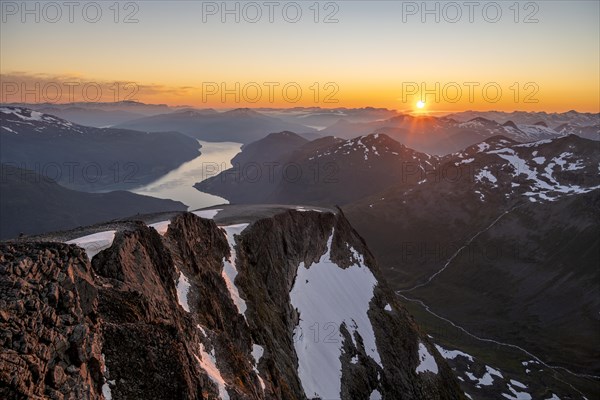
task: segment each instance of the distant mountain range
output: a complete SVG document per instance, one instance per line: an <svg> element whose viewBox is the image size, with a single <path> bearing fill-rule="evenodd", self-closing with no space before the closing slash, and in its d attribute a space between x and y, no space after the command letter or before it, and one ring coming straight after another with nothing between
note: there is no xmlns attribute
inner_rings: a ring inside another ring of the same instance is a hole
<svg viewBox="0 0 600 400"><path fill-rule="evenodd" d="M0 107L0 139L2 143L0 151L0 162L26 169L31 169L43 175L47 175L66 187L79 190L92 191L133 188L152 181L199 155L200 144L192 138L177 132L148 133L122 129L106 128L96 128L79 125L63 119L29 109L17 107Z"/></svg>
<svg viewBox="0 0 600 400"><path fill-rule="evenodd" d="M463 123L445 116L440 118L420 116L401 115L388 120L364 123L352 123L342 120L318 133L325 135L330 135L345 138L351 138L372 133L383 133L413 149L431 154L444 155L451 153L496 135L502 135L519 142L527 142L555 138L569 134L576 134L582 137L595 140L600 140L600 125L592 126L582 126L566 123L555 129L549 128L546 123L539 121L533 124L517 124L511 121L501 123L481 117L476 117Z"/></svg>
<svg viewBox="0 0 600 400"><path fill-rule="evenodd" d="M348 139L372 133L384 133L413 149L431 154L442 155L451 153L495 135L502 135L521 142L532 141L572 134L594 140L600 140L600 114L571 111L563 113L525 112L469 111L451 114L444 117L414 116L383 108L332 108L310 107L238 109L227 111L219 111L209 108L195 108L187 106L168 106L164 104L148 104L132 101L124 101L112 103L80 103L57 104L46 103L34 104L7 104L50 114L78 124L97 127L116 127L151 132L177 131L202 140L213 141L233 141L241 143L251 143L271 133L287 130L295 132L310 140L326 136L335 136Z"/></svg>
<svg viewBox="0 0 600 400"><path fill-rule="evenodd" d="M131 120L151 115L166 113L180 109L181 107L171 107L165 104L149 104L133 101L121 101L119 102L84 102L62 103L12 103L4 104L3 106L26 108L47 114L53 115L77 124L101 128L108 127Z"/></svg>
<svg viewBox="0 0 600 400"><path fill-rule="evenodd" d="M342 119L349 122L370 122L388 119L400 115L397 111L384 108L375 108L371 107L357 108L346 108L342 107L338 108L304 107L296 107L294 108L259 108L255 110L258 112L285 120L285 121L299 123L307 126L316 127L320 129L331 125Z"/></svg>
<svg viewBox="0 0 600 400"><path fill-rule="evenodd" d="M59 104L53 103L8 103L3 106L22 107L57 116L78 124L97 127L109 127L144 117L181 111L195 111L206 114L218 112L213 109L207 108L195 108L187 106L170 106L163 104L149 104L133 101L123 101L119 102L80 102ZM383 108L366 107L362 108L347 108L295 107L293 108L257 108L253 110L265 115L280 119L286 122L311 127L325 128L342 118L352 122L367 122L385 119L398 115L396 111Z"/></svg>
<svg viewBox="0 0 600 400"><path fill-rule="evenodd" d="M142 118L117 125L116 128L132 129L147 132L176 131L201 140L215 142L226 142L249 143L265 137L269 133L287 130L303 133L311 133L317 130L294 122L287 122L281 119L265 115L250 109L239 109L223 112L217 112L213 110L197 110L190 109Z"/></svg>
<svg viewBox="0 0 600 400"><path fill-rule="evenodd" d="M517 124L528 125L532 125L541 122L550 128L557 129L562 125L567 124L575 126L585 127L594 126L598 127L600 124L600 113L583 113L572 110L567 112L561 113L531 112L517 111L511 112L489 111L468 111L450 114L445 117L458 121L465 122L478 117L496 121L501 124L511 121Z"/></svg>
<svg viewBox="0 0 600 400"><path fill-rule="evenodd" d="M119 191L103 193L88 193L71 190L59 185L54 181L29 170L25 170L8 165L0 164L0 236L0 240L16 237L20 234L33 235L55 231L64 230L130 216L140 213L151 213L165 211L186 211L188 206L176 201L159 199L135 194L125 191Z"/></svg>

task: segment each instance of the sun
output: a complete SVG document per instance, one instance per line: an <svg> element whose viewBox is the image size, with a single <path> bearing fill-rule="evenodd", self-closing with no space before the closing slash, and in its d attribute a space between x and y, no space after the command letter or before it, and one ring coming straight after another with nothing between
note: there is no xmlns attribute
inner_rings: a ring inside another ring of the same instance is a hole
<svg viewBox="0 0 600 400"><path fill-rule="evenodd" d="M416 103L416 107L420 109L423 109L425 106L425 102L421 100L420 100Z"/></svg>

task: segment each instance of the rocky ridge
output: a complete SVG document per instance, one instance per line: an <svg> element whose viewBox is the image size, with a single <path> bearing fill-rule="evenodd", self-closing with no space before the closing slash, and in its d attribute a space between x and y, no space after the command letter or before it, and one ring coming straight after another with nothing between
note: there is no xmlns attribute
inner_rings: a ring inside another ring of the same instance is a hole
<svg viewBox="0 0 600 400"><path fill-rule="evenodd" d="M108 247L96 253L90 262L85 251L76 245L56 242L17 241L0 243L1 334L0 339L0 394L1 398L104 399L150 398L155 399L282 399L331 398L331 390L340 390L334 398L347 399L395 398L418 399L459 399L464 397L450 368L381 280L374 258L341 212L333 213L304 210L291 210L253 222L219 227L214 221L185 212L153 227L131 221L116 229ZM353 303L358 293L368 294L361 307L338 308ZM319 282L327 282L330 275L341 279L322 291ZM307 373L305 367L316 364L322 367ZM318 335L304 328L316 325ZM322 364L315 355L327 354ZM335 376L333 383L322 378ZM319 313L332 308L333 314Z"/></svg>

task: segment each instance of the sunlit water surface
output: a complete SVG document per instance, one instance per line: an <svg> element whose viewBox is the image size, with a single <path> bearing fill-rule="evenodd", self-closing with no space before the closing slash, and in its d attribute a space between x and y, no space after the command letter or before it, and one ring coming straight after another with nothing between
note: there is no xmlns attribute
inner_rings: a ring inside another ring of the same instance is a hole
<svg viewBox="0 0 600 400"><path fill-rule="evenodd" d="M154 197L179 201L187 205L190 210L228 203L228 201L220 197L198 191L193 185L210 177L223 170L231 167L230 160L239 152L242 145L240 143L226 142L215 143L199 141L202 146L200 156L182 165L154 182L130 190L131 192Z"/></svg>

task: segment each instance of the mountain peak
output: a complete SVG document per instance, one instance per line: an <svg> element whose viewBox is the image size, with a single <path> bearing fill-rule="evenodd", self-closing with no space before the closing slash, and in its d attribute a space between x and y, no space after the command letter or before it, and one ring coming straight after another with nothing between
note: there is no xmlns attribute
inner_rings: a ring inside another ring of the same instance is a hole
<svg viewBox="0 0 600 400"><path fill-rule="evenodd" d="M26 108L22 107L5 106L0 108L0 112L4 114L11 114L19 119L29 121L41 121L46 114Z"/></svg>
<svg viewBox="0 0 600 400"><path fill-rule="evenodd" d="M240 116L238 117L247 116L260 116L264 115L252 109L248 108L238 108L236 109L230 110L223 113L224 114L230 116Z"/></svg>
<svg viewBox="0 0 600 400"><path fill-rule="evenodd" d="M178 110L173 113L175 114L185 116L199 116L216 114L218 112L217 111L211 108L205 109L185 108L185 109Z"/></svg>

